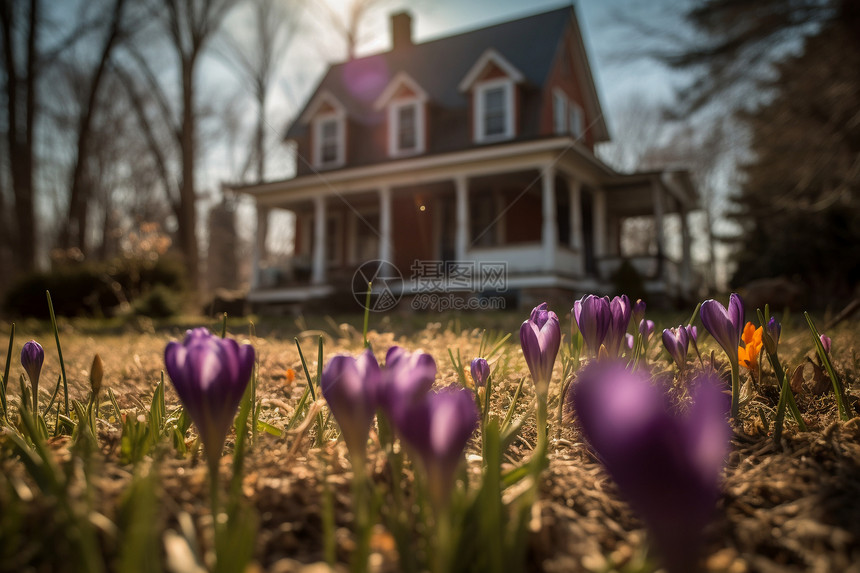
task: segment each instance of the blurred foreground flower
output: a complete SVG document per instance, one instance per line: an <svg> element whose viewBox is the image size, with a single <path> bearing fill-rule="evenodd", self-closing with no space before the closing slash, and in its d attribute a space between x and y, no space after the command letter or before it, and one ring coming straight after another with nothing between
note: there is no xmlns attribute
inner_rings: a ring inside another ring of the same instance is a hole
<svg viewBox="0 0 860 573"><path fill-rule="evenodd" d="M471 392L464 388L452 386L436 392L431 392L410 406L407 414L397 419L397 427L401 436L421 460L427 476L427 485L434 502L439 507L446 505L454 480L454 476L468 441L478 424L479 414Z"/></svg>
<svg viewBox="0 0 860 573"><path fill-rule="evenodd" d="M573 311L574 319L583 337L584 342L593 356L597 356L609 329L611 318L610 304L608 298L591 295L587 295L574 303Z"/></svg>
<svg viewBox="0 0 860 573"><path fill-rule="evenodd" d="M484 387L486 384L490 374L490 368L485 358L478 357L473 359L470 366L471 375L476 387Z"/></svg>
<svg viewBox="0 0 860 573"><path fill-rule="evenodd" d="M233 339L215 337L205 327L187 331L183 342L169 342L165 351L165 363L168 374L186 410L198 429L211 471L217 473L217 467L226 437L253 371L255 355L252 345L240 345Z"/></svg>
<svg viewBox="0 0 860 573"><path fill-rule="evenodd" d="M693 404L687 412L680 414L672 410L667 396L642 371L630 372L620 363L591 363L580 372L567 397L578 419L583 434L628 502L648 526L654 544L670 573L684 573L695 570L703 539L703 531L712 516L720 489L720 474L728 449L730 432L726 419L728 402L711 378L700 378L693 386Z"/></svg>
<svg viewBox="0 0 860 573"><path fill-rule="evenodd" d="M379 366L371 350L369 348L357 358L347 355L338 355L333 357L323 371L320 384L322 393L328 404L332 414L340 427L345 443L356 464L362 464L365 457L368 435L378 403L377 397L381 375Z"/></svg>
<svg viewBox="0 0 860 573"><path fill-rule="evenodd" d="M33 408L34 412L38 412L38 388L41 370L44 360L44 351L41 345L33 339L24 344L21 354L21 362L23 367L27 373L30 380L33 394Z"/></svg>
<svg viewBox="0 0 860 573"><path fill-rule="evenodd" d="M553 312L548 310L547 303L544 302L532 310L530 318L523 322L520 329L520 336L523 353L535 385L537 394L545 400L552 375L553 368L560 345L561 337L560 325L557 315Z"/></svg>

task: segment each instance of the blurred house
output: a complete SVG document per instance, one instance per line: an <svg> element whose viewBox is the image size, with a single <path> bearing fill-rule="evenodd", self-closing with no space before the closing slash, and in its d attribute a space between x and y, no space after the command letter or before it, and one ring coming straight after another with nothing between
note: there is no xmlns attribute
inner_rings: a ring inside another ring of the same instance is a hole
<svg viewBox="0 0 860 573"><path fill-rule="evenodd" d="M472 270L472 291L504 290L540 296L547 292L610 292L614 274L626 259L654 296L684 297L691 282L690 239L686 215L697 206L697 196L686 171L661 170L621 175L594 156L594 145L609 137L575 12L567 7L423 43L413 42L411 14L403 12L391 15L392 50L331 66L285 136L298 152L295 178L233 188L257 200L259 229L250 300L258 303L299 301L325 296L349 286L359 265L373 259L392 262L403 276L402 291L449 289L452 274ZM266 221L272 208L295 213L295 249L288 264L269 265L264 250ZM653 217L657 253L625 257L620 236L625 218ZM680 262L665 257L662 219L669 213L681 214L683 247ZM415 281L415 272L434 274L436 282ZM505 265L504 286L497 281L498 262Z"/></svg>

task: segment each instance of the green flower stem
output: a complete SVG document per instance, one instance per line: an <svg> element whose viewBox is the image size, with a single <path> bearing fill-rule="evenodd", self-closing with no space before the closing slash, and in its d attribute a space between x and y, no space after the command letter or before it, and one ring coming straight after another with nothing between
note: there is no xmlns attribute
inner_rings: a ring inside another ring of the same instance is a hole
<svg viewBox="0 0 860 573"><path fill-rule="evenodd" d="M446 573L451 570L450 563L453 545L453 531L450 513L447 502L436 510L436 527L437 545L435 549L434 568L435 573Z"/></svg>
<svg viewBox="0 0 860 573"><path fill-rule="evenodd" d="M536 417L537 443L532 462L534 464L533 469L535 477L535 483L537 488L538 477L546 465L547 445L547 426L548 412L547 397L545 393L538 392L537 397L537 413Z"/></svg>
<svg viewBox="0 0 860 573"><path fill-rule="evenodd" d="M213 552L217 563L220 557L218 552L221 538L221 528L219 523L220 507L218 464L217 459L214 462L210 461L209 466L210 504L210 509L212 518L213 536Z"/></svg>
<svg viewBox="0 0 860 573"><path fill-rule="evenodd" d="M352 558L351 571L355 573L366 573L370 551L370 541L372 526L370 518L370 506L371 500L369 495L364 456L357 455L352 457L353 469L353 479L352 483L355 523L356 548Z"/></svg>
<svg viewBox="0 0 860 573"><path fill-rule="evenodd" d="M783 381L777 413L777 417L779 417L779 408L783 407L783 417L786 405L791 412L793 417L797 423L800 430L806 432L807 428L803 420L784 370L778 358L778 353L767 353L770 362L778 381ZM781 423L779 427L781 431Z"/></svg>

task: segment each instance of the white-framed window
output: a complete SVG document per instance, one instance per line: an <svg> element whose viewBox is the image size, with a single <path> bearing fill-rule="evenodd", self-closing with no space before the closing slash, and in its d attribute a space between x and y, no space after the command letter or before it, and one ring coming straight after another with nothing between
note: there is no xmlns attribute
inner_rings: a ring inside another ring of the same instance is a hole
<svg viewBox="0 0 860 573"><path fill-rule="evenodd" d="M393 101L388 107L388 119L389 131L388 144L390 157L423 153L425 145L425 122L423 104L418 98L399 101Z"/></svg>
<svg viewBox="0 0 860 573"><path fill-rule="evenodd" d="M562 135L568 133L568 99L565 93L557 89L553 89L553 122L555 134Z"/></svg>
<svg viewBox="0 0 860 573"><path fill-rule="evenodd" d="M345 161L345 119L342 114L334 113L325 113L316 117L313 122L314 156L314 165L318 168L324 168L337 167L343 165Z"/></svg>
<svg viewBox="0 0 860 573"><path fill-rule="evenodd" d="M569 114L569 124L570 132L575 138L579 139L583 137L585 129L585 125L584 112L581 106L576 102L571 100L568 102Z"/></svg>
<svg viewBox="0 0 860 573"><path fill-rule="evenodd" d="M503 140L512 138L515 134L514 123L514 82L508 78L501 78L476 85L474 93L475 103L474 124L475 138L477 142L487 142Z"/></svg>

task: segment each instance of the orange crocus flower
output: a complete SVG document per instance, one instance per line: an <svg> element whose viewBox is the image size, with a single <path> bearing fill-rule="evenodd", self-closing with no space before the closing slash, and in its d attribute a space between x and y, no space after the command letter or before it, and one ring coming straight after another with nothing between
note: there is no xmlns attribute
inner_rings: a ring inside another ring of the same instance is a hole
<svg viewBox="0 0 860 573"><path fill-rule="evenodd" d="M748 322L745 326L742 336L743 346L738 346L739 364L751 371L757 370L758 366L758 357L763 344L762 339L762 326L756 329L752 323Z"/></svg>

